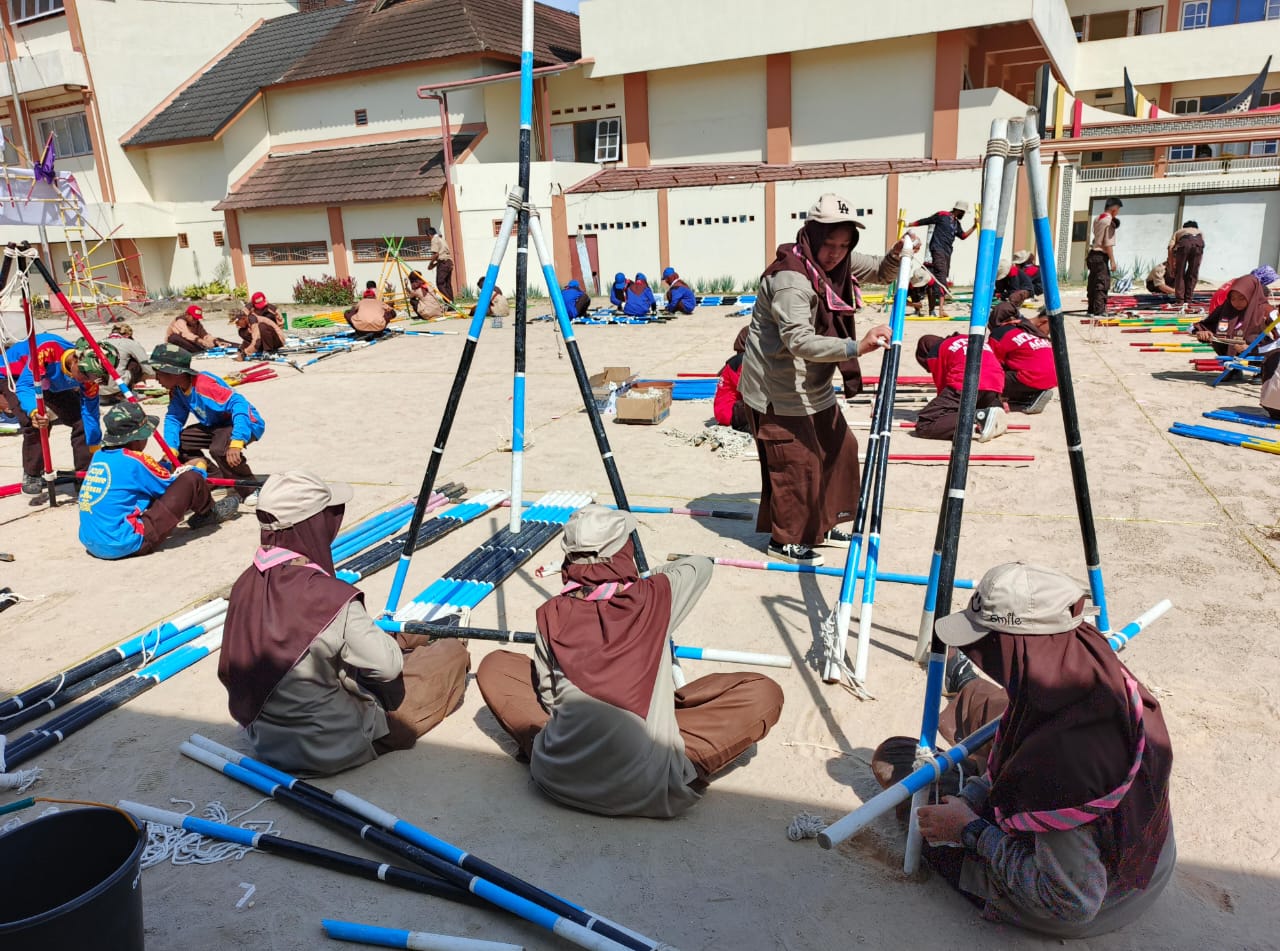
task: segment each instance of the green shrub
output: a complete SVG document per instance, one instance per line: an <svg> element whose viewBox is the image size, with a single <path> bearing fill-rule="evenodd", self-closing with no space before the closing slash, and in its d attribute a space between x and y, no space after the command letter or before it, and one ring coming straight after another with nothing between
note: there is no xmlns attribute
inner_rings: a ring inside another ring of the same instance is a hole
<svg viewBox="0 0 1280 951"><path fill-rule="evenodd" d="M351 306L355 301L355 282L351 277L339 278L329 275L323 275L317 279L302 277L295 284L293 290L293 299L295 303L307 305L326 305Z"/></svg>
<svg viewBox="0 0 1280 951"><path fill-rule="evenodd" d="M241 283L236 285L233 290L232 293L235 298L241 300L247 300L249 296L248 284Z"/></svg>

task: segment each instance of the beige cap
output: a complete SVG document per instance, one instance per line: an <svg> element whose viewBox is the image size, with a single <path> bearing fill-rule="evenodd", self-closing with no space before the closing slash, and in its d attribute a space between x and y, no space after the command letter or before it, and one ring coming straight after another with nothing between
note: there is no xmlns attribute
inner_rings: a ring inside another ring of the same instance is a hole
<svg viewBox="0 0 1280 951"><path fill-rule="evenodd" d="M955 201L952 206L953 210L958 210L967 213L971 212L971 204L967 201L963 200Z"/></svg>
<svg viewBox="0 0 1280 951"><path fill-rule="evenodd" d="M1014 253L1012 257L1013 264L1020 266L1030 261L1032 257L1032 253L1028 250L1021 250Z"/></svg>
<svg viewBox="0 0 1280 951"><path fill-rule="evenodd" d="M996 278L998 280L1002 280L1008 277L1011 269L1011 265L1010 261L1002 259L998 264Z"/></svg>
<svg viewBox="0 0 1280 951"><path fill-rule="evenodd" d="M632 513L596 504L591 504L580 508L572 514L565 525L562 546L568 557L577 562L590 563L609 559L620 551L637 525L635 517Z"/></svg>
<svg viewBox="0 0 1280 951"><path fill-rule="evenodd" d="M259 492L258 511L272 516L276 521L264 524L267 529L280 530L291 528L313 516L330 506L347 504L353 496L353 490L350 485L342 483L327 483L312 473L302 470L292 470L270 476Z"/></svg>
<svg viewBox="0 0 1280 951"><path fill-rule="evenodd" d="M913 271L910 281L911 288L919 288L927 286L934 280L932 275L927 269L922 266L917 266Z"/></svg>
<svg viewBox="0 0 1280 951"><path fill-rule="evenodd" d="M989 570L980 581L969 605L961 611L949 615L935 622L937 635L947 645L961 647L974 643L993 631L1019 635L1055 634L1074 630L1087 616L1097 612L1090 604L1079 614L1074 613L1075 605L1089 593L1081 583L1053 569L1021 562L1001 564Z"/></svg>
<svg viewBox="0 0 1280 951"><path fill-rule="evenodd" d="M854 217L851 206L847 200L833 193L824 193L809 210L806 219L824 224L849 223L860 229L866 227Z"/></svg>

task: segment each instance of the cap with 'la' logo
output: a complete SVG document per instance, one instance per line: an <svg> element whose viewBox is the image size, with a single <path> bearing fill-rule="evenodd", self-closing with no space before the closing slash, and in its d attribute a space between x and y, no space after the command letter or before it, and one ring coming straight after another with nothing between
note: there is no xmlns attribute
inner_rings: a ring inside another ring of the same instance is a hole
<svg viewBox="0 0 1280 951"><path fill-rule="evenodd" d="M1076 607L1088 594L1086 586L1054 569L1015 561L992 568L982 577L968 607L936 621L936 632L945 645L961 647L974 643L992 632L1026 635L1056 634L1073 630L1097 609L1088 604L1078 613Z"/></svg>
<svg viewBox="0 0 1280 951"><path fill-rule="evenodd" d="M822 195L807 213L807 220L824 224L851 223L858 228L865 228L864 224L855 218L847 201L834 193L827 193Z"/></svg>

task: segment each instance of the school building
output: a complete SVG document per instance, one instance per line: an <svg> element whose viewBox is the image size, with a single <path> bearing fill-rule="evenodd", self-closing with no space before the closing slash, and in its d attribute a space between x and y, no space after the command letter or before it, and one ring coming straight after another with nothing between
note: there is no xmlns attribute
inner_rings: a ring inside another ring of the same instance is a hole
<svg viewBox="0 0 1280 951"><path fill-rule="evenodd" d="M1089 213L1108 194L1126 201L1117 257L1125 267L1155 261L1179 221L1195 217L1207 234L1204 277L1216 281L1280 259L1280 108L1280 81L1265 70L1280 44L1280 0L1201 0L1141 6L1113 0L925 0L852 17L848 0L798 0L784 11L763 0L737 0L729 17L721 4L646 0L643 21L663 28L637 29L635 0L583 0L580 16L537 7L532 188L562 281L580 275L579 235L591 270L602 277L675 266L687 280L755 277L824 190L844 194L866 222L860 248L875 251L896 240L900 209L909 221L979 196L981 158L991 118L1021 116L1029 102L1041 105L1060 267L1079 277ZM427 265L426 227L441 228L456 251L455 286L482 273L517 170L519 0L306 0L241 8L132 0L6 0L5 37L15 64L22 107L58 139L59 169L75 169L96 227L137 248L137 281L152 291L207 279L224 260L236 281L286 301L300 276L378 277L388 237L411 263ZM1006 249L1032 245L1024 188ZM972 275L977 240L959 243L952 273L962 283ZM162 36L139 67L121 34ZM513 286L515 252L510 248L500 283ZM15 16L47 8L31 23Z"/></svg>

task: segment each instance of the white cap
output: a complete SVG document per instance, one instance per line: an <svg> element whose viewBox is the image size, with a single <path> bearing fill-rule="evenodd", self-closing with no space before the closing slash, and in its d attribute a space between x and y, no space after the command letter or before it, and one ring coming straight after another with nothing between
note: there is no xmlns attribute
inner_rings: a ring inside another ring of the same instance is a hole
<svg viewBox="0 0 1280 951"><path fill-rule="evenodd" d="M980 581L968 606L935 622L937 634L944 644L961 647L974 643L993 631L1019 635L1057 634L1073 630L1089 615L1097 612L1088 606L1078 615L1074 606L1089 593L1081 583L1053 569L1021 562L1001 564L989 570Z"/></svg>
<svg viewBox="0 0 1280 951"><path fill-rule="evenodd" d="M807 220L814 221L824 224L849 223L860 229L866 227L854 217L852 209L847 200L833 193L824 193L809 210L807 214Z"/></svg>
<svg viewBox="0 0 1280 951"><path fill-rule="evenodd" d="M964 200L955 201L952 206L953 210L958 210L967 213L971 211L971 206L969 202Z"/></svg>
<svg viewBox="0 0 1280 951"><path fill-rule="evenodd" d="M258 511L272 516L276 520L263 526L274 531L291 528L331 506L346 504L353 496L353 490L350 485L342 483L327 483L312 473L302 470L292 470L270 476L261 489L259 494Z"/></svg>

